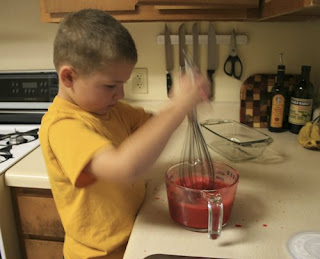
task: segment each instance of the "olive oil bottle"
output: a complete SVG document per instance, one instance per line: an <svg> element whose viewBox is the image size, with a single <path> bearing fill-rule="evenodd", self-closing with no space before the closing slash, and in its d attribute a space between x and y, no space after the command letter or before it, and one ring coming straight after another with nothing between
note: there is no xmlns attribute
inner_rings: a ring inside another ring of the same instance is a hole
<svg viewBox="0 0 320 259"><path fill-rule="evenodd" d="M305 124L311 120L313 101L313 97L314 91L313 86L310 81L310 76L311 66L302 66L301 71L301 77L298 83L294 86L292 90L290 103L289 120L289 130L293 133L298 134L300 130Z"/></svg>
<svg viewBox="0 0 320 259"><path fill-rule="evenodd" d="M285 65L278 65L277 80L275 84L272 89L271 96L271 103L268 123L268 127L269 131L274 132L282 132L288 129L288 117L289 99L288 88L284 87L285 73Z"/></svg>

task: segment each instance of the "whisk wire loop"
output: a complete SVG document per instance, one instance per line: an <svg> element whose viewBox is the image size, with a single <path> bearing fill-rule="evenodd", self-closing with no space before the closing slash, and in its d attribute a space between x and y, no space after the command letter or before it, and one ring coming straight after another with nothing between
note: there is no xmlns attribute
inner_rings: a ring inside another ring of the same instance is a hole
<svg viewBox="0 0 320 259"><path fill-rule="evenodd" d="M181 155L181 161L183 165L180 169L180 184L186 187L196 189L200 189L204 190L213 187L214 179L214 170L210 154L200 128L197 117L197 111L195 107L188 115L188 124L185 138ZM185 72L189 77L192 83L195 84L195 73L198 73L199 70L187 56L185 52L186 69Z"/></svg>

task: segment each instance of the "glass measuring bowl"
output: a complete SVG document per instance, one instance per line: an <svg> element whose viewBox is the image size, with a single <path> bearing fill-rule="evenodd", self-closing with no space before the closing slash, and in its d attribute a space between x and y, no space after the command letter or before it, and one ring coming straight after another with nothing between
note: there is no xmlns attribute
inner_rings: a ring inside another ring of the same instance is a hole
<svg viewBox="0 0 320 259"><path fill-rule="evenodd" d="M190 182L190 180L181 181L179 171L186 163L179 163L172 166L167 170L165 177L169 210L170 215L173 220L189 230L204 232L208 232L209 238L214 239L218 238L221 234L222 227L228 222L231 212L239 180L239 173L231 167L225 164L217 162L212 162L214 168L215 176L214 183L209 179L200 174L196 175L196 181L200 182L199 186L206 186L205 189L193 189L188 187L188 184L182 187L181 182Z"/></svg>

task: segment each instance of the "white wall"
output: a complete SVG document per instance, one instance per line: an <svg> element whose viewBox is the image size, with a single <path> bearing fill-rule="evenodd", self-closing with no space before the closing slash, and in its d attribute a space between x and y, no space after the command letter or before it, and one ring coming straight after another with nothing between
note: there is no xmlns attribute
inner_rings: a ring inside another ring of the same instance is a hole
<svg viewBox="0 0 320 259"><path fill-rule="evenodd" d="M284 62L288 73L299 73L301 65L308 64L312 66L311 79L318 88L320 84L320 20L313 22L278 23L258 22L214 22L216 34L230 34L233 28L239 33L248 35L248 44L238 47L239 55L244 65L243 75L240 81L225 75L223 71L223 64L227 56L229 47L225 45L219 45L219 67L215 74L216 96L216 101L239 101L240 86L247 77L256 73L276 73L280 52L284 53ZM0 70L39 69L53 69L52 56L52 43L59 24L40 23L40 13L39 0L2 0L0 10ZM138 67L148 67L148 74L149 94L136 96L140 98L154 100L166 100L166 87L165 66L164 45L157 45L156 36L164 33L164 22L154 23L124 23L131 33L136 43L139 55ZM206 62L207 45L201 45L201 69L206 70ZM174 57L175 67L174 74L177 75L178 69L178 46L174 44ZM172 34L177 34L180 22L167 23ZM208 22L200 22L200 34L207 34ZM191 33L192 22L187 22L187 33ZM130 96L130 90L126 88L126 93Z"/></svg>

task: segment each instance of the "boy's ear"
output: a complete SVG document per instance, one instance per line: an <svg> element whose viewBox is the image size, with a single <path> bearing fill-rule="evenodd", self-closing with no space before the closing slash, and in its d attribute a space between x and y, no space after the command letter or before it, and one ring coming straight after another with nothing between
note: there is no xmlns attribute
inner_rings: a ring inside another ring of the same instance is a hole
<svg viewBox="0 0 320 259"><path fill-rule="evenodd" d="M76 72L73 67L66 65L61 67L59 73L59 77L62 82L64 85L64 86L68 87L68 88L73 86L74 81L76 78Z"/></svg>

